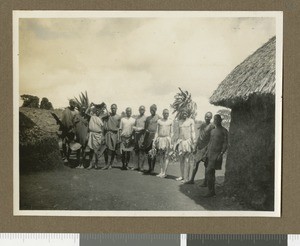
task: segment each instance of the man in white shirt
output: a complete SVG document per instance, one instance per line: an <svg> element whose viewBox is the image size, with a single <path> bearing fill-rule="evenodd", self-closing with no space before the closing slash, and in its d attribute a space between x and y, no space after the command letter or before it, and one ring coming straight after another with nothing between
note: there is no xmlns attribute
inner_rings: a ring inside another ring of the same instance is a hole
<svg viewBox="0 0 300 246"><path fill-rule="evenodd" d="M120 124L120 126L121 146L120 146L122 154L122 170L126 170L129 169L128 164L130 160L130 154L133 149L134 149L133 132L133 128L135 124L136 120L132 117L131 118L132 110L129 106L127 109L126 107L126 117L122 118Z"/></svg>

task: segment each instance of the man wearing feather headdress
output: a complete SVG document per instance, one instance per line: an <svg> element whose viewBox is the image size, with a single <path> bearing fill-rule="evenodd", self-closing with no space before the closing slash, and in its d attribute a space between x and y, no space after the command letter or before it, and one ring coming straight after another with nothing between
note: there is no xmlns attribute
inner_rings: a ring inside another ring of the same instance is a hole
<svg viewBox="0 0 300 246"><path fill-rule="evenodd" d="M174 147L176 152L178 153L180 160L180 168L181 176L176 179L178 181L182 181L182 183L186 182L189 180L190 166L190 159L192 158L192 154L194 151L196 139L195 130L195 124L193 119L192 118L188 118L189 113L187 109L182 109L181 112L178 124L179 130L179 135Z"/></svg>

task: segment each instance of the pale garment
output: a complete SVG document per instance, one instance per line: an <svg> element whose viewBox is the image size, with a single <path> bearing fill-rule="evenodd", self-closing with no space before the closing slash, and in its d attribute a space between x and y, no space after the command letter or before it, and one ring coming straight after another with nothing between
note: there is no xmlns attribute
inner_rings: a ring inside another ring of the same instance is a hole
<svg viewBox="0 0 300 246"><path fill-rule="evenodd" d="M155 136L154 144L156 148L156 149L160 150L169 151L169 150L171 147L171 141L173 134L173 121L169 119L168 120L160 119L159 119L157 123L157 130Z"/></svg>
<svg viewBox="0 0 300 246"><path fill-rule="evenodd" d="M179 123L179 137L175 145L175 149L180 153L178 154L186 153L190 153L194 151L194 145L196 140L195 131L195 125L194 120L189 118L184 121L180 120Z"/></svg>
<svg viewBox="0 0 300 246"><path fill-rule="evenodd" d="M133 129L134 126L136 121L134 118L130 117L131 118L125 117L127 118L122 118L120 123L121 139L121 150L126 151L132 151L134 148L134 142L132 137Z"/></svg>
<svg viewBox="0 0 300 246"><path fill-rule="evenodd" d="M89 134L88 145L90 149L96 150L100 148L102 139L103 123L101 119L95 115L92 115L89 124Z"/></svg>

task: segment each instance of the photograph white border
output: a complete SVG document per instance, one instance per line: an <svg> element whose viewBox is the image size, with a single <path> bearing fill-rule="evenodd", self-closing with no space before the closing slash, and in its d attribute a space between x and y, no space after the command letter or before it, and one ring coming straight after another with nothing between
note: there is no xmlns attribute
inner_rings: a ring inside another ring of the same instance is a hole
<svg viewBox="0 0 300 246"><path fill-rule="evenodd" d="M281 213L281 186L282 146L282 80L283 38L283 11L13 11L13 216L69 216L92 217L96 216L111 217L280 217ZM203 17L207 18L258 17L271 17L276 18L276 66L275 121L275 146L274 211L114 211L88 211L78 210L74 211L70 210L20 210L19 167L19 55L19 18L105 18L107 17L113 18L128 17L135 18L158 17L166 18Z"/></svg>

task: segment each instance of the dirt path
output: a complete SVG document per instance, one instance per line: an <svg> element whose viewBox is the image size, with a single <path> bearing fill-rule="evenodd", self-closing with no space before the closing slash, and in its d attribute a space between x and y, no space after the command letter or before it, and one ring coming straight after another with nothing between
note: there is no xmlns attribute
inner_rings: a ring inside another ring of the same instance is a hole
<svg viewBox="0 0 300 246"><path fill-rule="evenodd" d="M43 172L28 174L24 174L20 176L20 208L26 210L134 210L183 210L187 211L198 210L239 210L243 209L240 205L230 199L225 198L222 193L222 190L218 184L216 190L217 196L213 198L204 198L200 196L206 192L206 189L197 187L204 175L204 169L202 164L196 178L196 185L183 185L174 179L179 176L179 164L174 164L170 165L168 171L169 175L168 178L162 179L155 176L144 175L136 171L123 171L119 169L121 163L117 163L114 169L108 170L91 170L62 167L62 169L48 172ZM217 172L217 183L219 184L223 182L224 171L222 170ZM155 171L159 171L158 164Z"/></svg>

